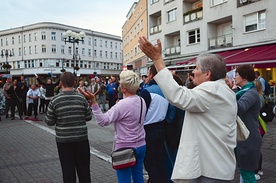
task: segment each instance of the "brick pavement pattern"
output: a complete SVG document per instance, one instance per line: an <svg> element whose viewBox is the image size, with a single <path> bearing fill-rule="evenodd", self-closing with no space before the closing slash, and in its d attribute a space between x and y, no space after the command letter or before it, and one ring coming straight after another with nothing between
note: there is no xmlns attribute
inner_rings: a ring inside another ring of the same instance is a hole
<svg viewBox="0 0 276 183"><path fill-rule="evenodd" d="M55 137L51 134L39 128L24 121L20 121L18 120L12 121L8 119L3 119L0 123L0 183L57 183L62 182L62 173L56 146ZM98 182L113 183L117 181L115 172L109 163L91 154L91 176L92 182ZM37 123L43 123L42 121Z"/></svg>
<svg viewBox="0 0 276 183"><path fill-rule="evenodd" d="M62 182L62 174L56 146L55 138L52 134L25 121L19 120L17 119L13 121L3 118L0 122L0 183L57 183ZM268 133L264 136L262 148L263 158L263 168L264 174L258 182L259 183L276 183L276 119L268 124ZM110 163L101 159L96 156L91 154L91 174L92 182L99 183L112 183L117 182L115 171L111 167ZM90 139L90 145L107 154L112 150L112 140L103 138L102 137L103 142L96 142L96 140ZM95 122L92 119L92 123L88 124L89 131L95 133L97 131ZM239 173L237 169L235 179L230 182L239 183ZM40 125L45 126L44 122L40 121L30 123L36 123ZM109 133L113 133L111 129Z"/></svg>

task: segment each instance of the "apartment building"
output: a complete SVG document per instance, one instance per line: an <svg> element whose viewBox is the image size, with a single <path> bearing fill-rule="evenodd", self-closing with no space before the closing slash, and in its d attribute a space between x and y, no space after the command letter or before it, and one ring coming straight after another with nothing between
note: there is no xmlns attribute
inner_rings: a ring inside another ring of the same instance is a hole
<svg viewBox="0 0 276 183"><path fill-rule="evenodd" d="M67 71L74 72L73 67L77 65L79 66L79 70L77 71L77 75L85 78L96 74L102 76L118 75L122 69L122 44L121 37L91 30L50 22L42 22L34 24L0 31L0 50L4 57L0 58L0 72L5 74L5 70L1 66L7 61L12 67L10 70L10 74L16 77L20 76L22 74L29 79L34 80L34 73L47 77L51 76L55 77L61 74L61 69L63 68ZM71 30L78 33L83 31L85 34L84 41L74 45L71 43L65 43L62 34L68 30ZM5 58L5 50L12 54ZM77 57L75 63L73 59L73 52Z"/></svg>
<svg viewBox="0 0 276 183"><path fill-rule="evenodd" d="M147 0L139 0L138 2L134 2L132 6L127 14L127 19L125 23L122 28L123 51L123 63L125 67L127 66L131 68L137 73L140 75L147 74L147 58L138 46L138 40L140 36L146 36L146 38L148 34L147 29Z"/></svg>
<svg viewBox="0 0 276 183"><path fill-rule="evenodd" d="M154 42L155 40L160 39L163 47L163 54L166 64L176 68L187 67L193 61L198 54L206 52L217 53L226 58L227 64L229 69L241 64L252 64L256 70L259 70L262 76L272 81L276 81L276 39L275 35L276 29L276 22L274 18L276 15L276 11L274 11L276 4L276 0L181 0L148 0L148 20L149 40Z"/></svg>

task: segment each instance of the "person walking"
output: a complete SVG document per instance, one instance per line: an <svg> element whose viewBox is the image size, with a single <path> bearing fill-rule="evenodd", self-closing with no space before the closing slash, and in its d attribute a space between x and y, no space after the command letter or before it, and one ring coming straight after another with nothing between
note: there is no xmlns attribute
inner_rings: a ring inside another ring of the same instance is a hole
<svg viewBox="0 0 276 183"><path fill-rule="evenodd" d="M91 120L92 118L91 110L84 96L74 91L74 83L75 79L73 74L70 72L65 72L61 74L60 79L62 90L59 94L53 97L49 103L48 109L46 113L45 120L46 124L50 126L55 126L56 134L56 139L59 157L61 163L63 178L64 183L76 183L76 171L79 179L79 183L91 183L90 166L90 148L88 138L88 134L87 129L86 122Z"/></svg>
<svg viewBox="0 0 276 183"><path fill-rule="evenodd" d="M20 103L22 110L24 115L27 115L27 93L29 90L29 88L27 82L26 83L24 75L21 75L20 78L20 82L18 84L19 88L21 88L21 92L23 101L21 102Z"/></svg>
<svg viewBox="0 0 276 183"><path fill-rule="evenodd" d="M39 100L40 98L39 102L40 100L39 109L39 113L41 114L45 113L46 109L45 108L45 98L46 90L44 86L40 84L39 83L39 87L38 85L40 93Z"/></svg>
<svg viewBox="0 0 276 183"><path fill-rule="evenodd" d="M225 61L221 56L214 54L203 54L198 56L196 60L196 68L193 70L194 76L193 82L197 87L190 89L178 85L171 73L166 67L162 55L162 44L158 38L157 45L153 45L144 37L139 37L139 44L141 49L154 63L157 73L154 78L164 94L167 100L173 105L180 109L185 110L185 116L177 155L171 179L177 183L189 182L193 183L204 182L211 182L222 183L229 182L234 179L236 164L236 160L234 150L236 146L236 132L237 104L235 94L225 83L226 69Z"/></svg>
<svg viewBox="0 0 276 183"><path fill-rule="evenodd" d="M118 90L117 91L118 87L118 84L115 77L113 76L112 75L110 81L107 85L106 88L108 96L109 108L109 109L113 106L114 106L118 98L117 94Z"/></svg>
<svg viewBox="0 0 276 183"><path fill-rule="evenodd" d="M14 120L15 118L15 108L16 106L19 114L19 116L22 121L23 118L22 117L23 113L22 108L23 96L21 91L23 91L19 87L18 81L15 79L13 82L12 90L11 95L11 120Z"/></svg>
<svg viewBox="0 0 276 183"><path fill-rule="evenodd" d="M144 100L135 93L139 87L139 79L137 74L132 71L128 70L126 71L122 71L120 75L120 84L122 88L125 98L116 103L114 106L105 113L102 112L98 104L95 99L95 95L90 92L84 92L80 90L88 99L92 101L92 109L97 123L101 126L107 126L113 123L115 131L114 144L114 151L122 148L134 148L136 152L137 162L134 166L124 169L116 170L117 178L119 183L129 183L133 182L138 183L144 183L143 172L143 162L145 154L146 149L145 140L145 131L143 127L146 111L146 105Z"/></svg>

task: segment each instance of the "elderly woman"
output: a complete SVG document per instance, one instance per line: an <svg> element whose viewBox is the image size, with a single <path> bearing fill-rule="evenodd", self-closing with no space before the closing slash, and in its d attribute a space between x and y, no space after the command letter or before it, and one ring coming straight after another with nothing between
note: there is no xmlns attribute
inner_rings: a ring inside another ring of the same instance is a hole
<svg viewBox="0 0 276 183"><path fill-rule="evenodd" d="M107 126L113 123L115 131L114 150L131 147L135 148L137 156L137 162L135 166L128 168L120 170L116 170L117 177L119 182L131 182L131 176L133 181L137 183L144 183L143 174L143 163L146 149L145 142L145 133L143 125L146 112L146 106L145 101L135 94L139 87L139 80L138 75L132 71L126 70L128 71L122 71L120 75L120 82L121 90L126 97L115 104L115 105L104 114L102 112L99 106L95 100L95 95L89 92L84 92L80 90L88 99L92 101L92 110L95 116L96 122L101 126Z"/></svg>
<svg viewBox="0 0 276 183"><path fill-rule="evenodd" d="M254 172L258 167L262 138L259 130L259 126L258 115L261 108L260 102L260 98L254 83L255 75L253 67L248 65L241 65L236 70L236 75L234 78L236 84L242 88L236 93L237 102L238 106L238 114L243 121L250 132L250 134L247 140L242 142L238 142L237 147L237 164L240 169L241 176L244 183L252 183L256 182Z"/></svg>
<svg viewBox="0 0 276 183"><path fill-rule="evenodd" d="M217 55L211 54L200 55L196 61L196 67L193 72L194 76L193 84L198 85L194 89L189 89L180 86L175 82L171 73L165 66L162 56L162 47L159 39L156 46L152 45L145 37L139 37L140 48L154 63L158 73L154 78L162 90L165 96L171 104L181 109L186 111L182 131L179 147L173 172L171 179L176 182L229 182L234 178L236 163L234 149L236 146L236 126L237 106L234 93L226 84L224 80L226 75L226 67L224 59Z"/></svg>

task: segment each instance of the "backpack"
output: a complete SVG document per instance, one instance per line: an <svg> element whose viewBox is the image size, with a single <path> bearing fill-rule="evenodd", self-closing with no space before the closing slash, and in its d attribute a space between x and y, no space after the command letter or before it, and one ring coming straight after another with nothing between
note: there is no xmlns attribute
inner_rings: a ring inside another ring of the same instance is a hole
<svg viewBox="0 0 276 183"><path fill-rule="evenodd" d="M265 82L265 88L264 93L266 96L270 96L268 95L271 94L271 89L270 85L267 81L266 79Z"/></svg>

